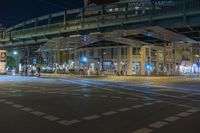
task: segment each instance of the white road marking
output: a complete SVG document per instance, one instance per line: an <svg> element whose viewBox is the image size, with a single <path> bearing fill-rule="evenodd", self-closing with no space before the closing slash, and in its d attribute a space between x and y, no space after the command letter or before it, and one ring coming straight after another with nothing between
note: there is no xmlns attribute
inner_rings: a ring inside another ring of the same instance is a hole
<svg viewBox="0 0 200 133"><path fill-rule="evenodd" d="M92 95L85 94L82 96L86 97L90 97Z"/></svg>
<svg viewBox="0 0 200 133"><path fill-rule="evenodd" d="M67 126L68 126L68 122L70 121L64 120L60 120L62 121L57 121L57 123Z"/></svg>
<svg viewBox="0 0 200 133"><path fill-rule="evenodd" d="M51 115L48 115L43 117L44 118L51 121L55 121L61 119L59 118Z"/></svg>
<svg viewBox="0 0 200 133"><path fill-rule="evenodd" d="M108 112L102 113L102 115L107 116L115 114L116 114L118 113L114 111L110 111Z"/></svg>
<svg viewBox="0 0 200 133"><path fill-rule="evenodd" d="M48 92L46 93L52 94L56 94L58 92Z"/></svg>
<svg viewBox="0 0 200 133"><path fill-rule="evenodd" d="M140 108L144 106L145 105L136 105L132 106L132 108Z"/></svg>
<svg viewBox="0 0 200 133"><path fill-rule="evenodd" d="M156 128L160 128L168 124L167 122L158 121L158 122L153 123L149 125L149 127Z"/></svg>
<svg viewBox="0 0 200 133"><path fill-rule="evenodd" d="M154 102L156 103L162 103L164 101L158 100L156 101Z"/></svg>
<svg viewBox="0 0 200 133"><path fill-rule="evenodd" d="M91 120L96 119L102 117L98 115L93 115L91 116L84 117L81 119L87 120Z"/></svg>
<svg viewBox="0 0 200 133"><path fill-rule="evenodd" d="M116 99L122 99L122 97L112 96L111 97L111 98Z"/></svg>
<svg viewBox="0 0 200 133"><path fill-rule="evenodd" d="M144 103L144 105L152 105L156 103L151 102L149 103Z"/></svg>
<svg viewBox="0 0 200 133"><path fill-rule="evenodd" d="M196 109L191 109L186 112L195 113L200 111L200 110Z"/></svg>
<svg viewBox="0 0 200 133"><path fill-rule="evenodd" d="M126 97L127 100L136 100L138 98Z"/></svg>
<svg viewBox="0 0 200 133"><path fill-rule="evenodd" d="M68 121L66 120L57 121L57 123L67 126L78 123L82 122L81 121L75 119L73 120Z"/></svg>
<svg viewBox="0 0 200 133"><path fill-rule="evenodd" d="M47 113L45 113L38 111L33 111L35 112L30 112L33 114L37 116L42 116L46 114Z"/></svg>
<svg viewBox="0 0 200 133"><path fill-rule="evenodd" d="M186 98L194 95L196 94L191 93L193 94L190 94L182 96L182 98Z"/></svg>
<svg viewBox="0 0 200 133"><path fill-rule="evenodd" d="M14 104L15 103L8 101L6 102L4 103L10 105Z"/></svg>
<svg viewBox="0 0 200 133"><path fill-rule="evenodd" d="M122 109L119 109L117 110L123 112L131 110L131 108L120 108Z"/></svg>
<svg viewBox="0 0 200 133"><path fill-rule="evenodd" d="M32 108L24 107L26 108L22 108L21 110L29 112L34 110Z"/></svg>
<svg viewBox="0 0 200 133"><path fill-rule="evenodd" d="M2 99L0 99L0 102L4 102L8 100Z"/></svg>
<svg viewBox="0 0 200 133"><path fill-rule="evenodd" d="M72 93L72 94L69 95L76 96L81 96L81 94Z"/></svg>
<svg viewBox="0 0 200 133"><path fill-rule="evenodd" d="M184 112L177 114L177 116L184 117L186 117L192 114L192 113L187 112Z"/></svg>
<svg viewBox="0 0 200 133"><path fill-rule="evenodd" d="M173 122L180 119L180 117L172 116L170 117L164 119L164 120L169 122Z"/></svg>
<svg viewBox="0 0 200 133"><path fill-rule="evenodd" d="M152 129L146 128L142 128L137 130L132 132L133 133L149 133L153 131Z"/></svg>
<svg viewBox="0 0 200 133"><path fill-rule="evenodd" d="M25 107L19 104L15 104L11 106L13 106L13 107L17 108L21 108Z"/></svg>
<svg viewBox="0 0 200 133"><path fill-rule="evenodd" d="M104 95L100 96L103 98L107 98L109 96Z"/></svg>

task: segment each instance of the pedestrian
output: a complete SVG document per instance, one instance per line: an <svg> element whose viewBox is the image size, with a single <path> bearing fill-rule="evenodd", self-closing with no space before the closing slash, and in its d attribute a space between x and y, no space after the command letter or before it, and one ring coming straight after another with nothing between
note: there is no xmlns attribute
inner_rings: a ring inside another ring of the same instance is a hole
<svg viewBox="0 0 200 133"><path fill-rule="evenodd" d="M40 66L37 66L37 73L40 78L40 73L41 69Z"/></svg>
<svg viewBox="0 0 200 133"><path fill-rule="evenodd" d="M123 76L123 70L121 70L121 76Z"/></svg>

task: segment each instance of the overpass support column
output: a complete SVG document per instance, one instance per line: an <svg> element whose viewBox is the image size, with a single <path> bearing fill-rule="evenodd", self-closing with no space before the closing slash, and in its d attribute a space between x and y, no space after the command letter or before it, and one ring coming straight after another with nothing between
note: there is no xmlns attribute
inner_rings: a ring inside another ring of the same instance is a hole
<svg viewBox="0 0 200 133"><path fill-rule="evenodd" d="M145 69L146 57L145 58L146 54L146 48L145 47L141 47L141 71L140 75L143 75L144 77L145 73Z"/></svg>
<svg viewBox="0 0 200 133"><path fill-rule="evenodd" d="M97 59L98 57L98 49L96 48L94 48L94 58L96 58L94 61L94 67L95 69L99 69L98 62L99 64L99 60Z"/></svg>
<svg viewBox="0 0 200 133"><path fill-rule="evenodd" d="M119 45L117 48L117 68L118 66L117 70L120 71L121 69L121 60L122 62L121 57L121 47Z"/></svg>
<svg viewBox="0 0 200 133"><path fill-rule="evenodd" d="M132 75L132 66L133 58L132 60L133 56L132 51L132 47L130 46L128 46L127 53L127 75Z"/></svg>

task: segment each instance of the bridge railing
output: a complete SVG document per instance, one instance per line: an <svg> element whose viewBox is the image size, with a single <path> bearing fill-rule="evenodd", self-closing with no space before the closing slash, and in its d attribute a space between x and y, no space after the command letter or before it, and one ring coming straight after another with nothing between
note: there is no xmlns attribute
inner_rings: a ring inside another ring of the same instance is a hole
<svg viewBox="0 0 200 133"><path fill-rule="evenodd" d="M67 15L69 16L65 20L58 23L53 24L49 24L41 26L38 26L30 28L19 30L7 32L5 35L5 38L16 38L21 37L42 35L46 35L54 33L65 32L79 30L82 28L86 28L97 27L97 28L102 25L110 24L111 25L115 23L119 23L118 24L133 20L135 21L138 20L146 19L151 21L153 18L157 17L161 17L169 15L176 15L180 14L184 16L191 12L200 11L200 0L173 0L165 1L165 3L162 3L162 1L156 0L152 1L154 2L148 3L150 2L142 3L132 3L114 4L102 6L92 7L87 8L82 10L78 10L73 14ZM65 13L60 13L63 14Z"/></svg>

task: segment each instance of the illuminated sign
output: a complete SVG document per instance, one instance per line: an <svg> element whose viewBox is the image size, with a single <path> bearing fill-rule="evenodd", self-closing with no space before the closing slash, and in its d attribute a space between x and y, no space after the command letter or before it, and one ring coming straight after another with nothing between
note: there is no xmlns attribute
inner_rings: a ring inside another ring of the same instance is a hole
<svg viewBox="0 0 200 133"><path fill-rule="evenodd" d="M159 1L152 2L150 1L136 2L130 2L127 4L131 7L144 7L155 6L159 7L170 6L175 6L175 2L172 0L167 1L161 0Z"/></svg>
<svg viewBox="0 0 200 133"><path fill-rule="evenodd" d="M7 56L6 57L6 52L4 51L0 51L0 62L6 62Z"/></svg>
<svg viewBox="0 0 200 133"><path fill-rule="evenodd" d="M0 73L2 74L6 73L5 69L6 71L6 58L7 60L6 50L0 50Z"/></svg>

